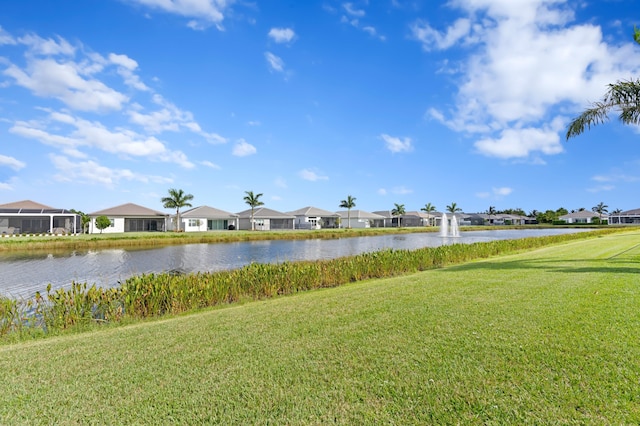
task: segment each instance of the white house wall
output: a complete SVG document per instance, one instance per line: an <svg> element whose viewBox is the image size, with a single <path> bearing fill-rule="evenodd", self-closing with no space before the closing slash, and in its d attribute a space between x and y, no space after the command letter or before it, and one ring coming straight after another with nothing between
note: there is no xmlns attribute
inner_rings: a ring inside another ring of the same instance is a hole
<svg viewBox="0 0 640 426"><path fill-rule="evenodd" d="M97 228L95 222L96 218L92 216L89 228L89 233L93 234L97 234L104 233L102 234L121 233L125 233L125 217L108 218L113 219L114 225L108 227L101 231L101 230Z"/></svg>

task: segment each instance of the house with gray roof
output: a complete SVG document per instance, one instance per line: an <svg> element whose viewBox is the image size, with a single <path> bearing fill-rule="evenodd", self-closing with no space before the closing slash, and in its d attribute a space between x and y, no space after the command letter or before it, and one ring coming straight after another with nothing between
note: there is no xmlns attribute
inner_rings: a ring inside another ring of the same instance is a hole
<svg viewBox="0 0 640 426"><path fill-rule="evenodd" d="M182 224L180 228L186 232L199 232L218 230L229 230L238 229L238 215L233 213L207 206L199 206L180 213L180 216ZM174 214L168 224L168 230L175 229L177 217Z"/></svg>
<svg viewBox="0 0 640 426"><path fill-rule="evenodd" d="M259 207L254 209L253 215L254 227L252 227L251 219L251 209L250 209L237 213L238 217L238 229L245 230L275 230L294 229L294 224L295 216L284 213L263 207Z"/></svg>
<svg viewBox="0 0 640 426"><path fill-rule="evenodd" d="M145 232L162 231L166 231L168 226L169 214L161 212L132 203L127 203L121 205L94 212L89 214L91 220L89 224L89 233L100 233L102 232L96 226L96 218L100 216L107 216L111 221L111 226L103 230L102 233Z"/></svg>
<svg viewBox="0 0 640 426"><path fill-rule="evenodd" d="M31 234L74 234L82 232L81 216L69 210L56 208L52 207L29 200L0 204L0 235Z"/></svg>
<svg viewBox="0 0 640 426"><path fill-rule="evenodd" d="M640 225L640 209L633 209L609 215L609 224L622 225Z"/></svg>
<svg viewBox="0 0 640 426"><path fill-rule="evenodd" d="M336 213L310 206L286 213L295 217L294 223L295 229L309 229L332 228L337 228L339 223L340 215Z"/></svg>
<svg viewBox="0 0 640 426"><path fill-rule="evenodd" d="M401 227L416 227L427 226L435 217L433 213L428 214L424 212L414 211L409 211L399 217L393 215L391 210L386 210L384 211L374 211L373 213L384 217L384 219L377 219L373 221L372 226L375 227L398 227L398 221Z"/></svg>
<svg viewBox="0 0 640 426"><path fill-rule="evenodd" d="M341 216L341 228L370 228L376 220L383 220L386 218L384 216L362 210L351 210L350 213L348 210L346 210L335 212Z"/></svg>

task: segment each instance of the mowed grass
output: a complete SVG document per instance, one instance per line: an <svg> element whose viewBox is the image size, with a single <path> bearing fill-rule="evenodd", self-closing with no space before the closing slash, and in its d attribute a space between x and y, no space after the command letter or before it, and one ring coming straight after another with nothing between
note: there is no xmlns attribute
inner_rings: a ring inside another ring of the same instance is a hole
<svg viewBox="0 0 640 426"><path fill-rule="evenodd" d="M639 424L640 420L640 232L628 232L554 246L534 251L395 278L369 281L163 320L0 347L0 424L206 424Z"/></svg>

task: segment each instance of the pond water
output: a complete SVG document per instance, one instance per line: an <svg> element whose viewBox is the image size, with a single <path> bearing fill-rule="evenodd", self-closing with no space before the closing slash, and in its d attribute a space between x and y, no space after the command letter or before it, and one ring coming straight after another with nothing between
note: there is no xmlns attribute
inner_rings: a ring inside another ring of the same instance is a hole
<svg viewBox="0 0 640 426"><path fill-rule="evenodd" d="M30 297L37 291L44 291L49 283L55 288L66 287L73 281L108 287L114 286L132 276L147 273L169 271L183 273L202 271L215 271L239 268L252 262L261 263L307 260L329 259L389 248L400 249L413 249L457 243L470 243L504 239L515 239L536 236L555 235L582 231L578 229L537 229L533 230L495 230L462 232L460 237L442 237L435 233L420 233L321 240L279 240L229 243L176 245L147 249L106 249L82 251L13 253L0 253L0 295L11 297Z"/></svg>

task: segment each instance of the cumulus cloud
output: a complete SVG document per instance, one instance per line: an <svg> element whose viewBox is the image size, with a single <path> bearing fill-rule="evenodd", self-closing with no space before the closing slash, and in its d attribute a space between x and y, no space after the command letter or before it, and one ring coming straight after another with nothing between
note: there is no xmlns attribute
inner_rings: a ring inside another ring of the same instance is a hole
<svg viewBox="0 0 640 426"><path fill-rule="evenodd" d="M3 166L8 167L16 171L20 170L26 166L26 163L23 162L13 157L0 154L0 166Z"/></svg>
<svg viewBox="0 0 640 426"><path fill-rule="evenodd" d="M413 150L411 138L404 138L394 137L387 134L381 134L380 137L385 143L386 148L394 153L403 152L409 152Z"/></svg>
<svg viewBox="0 0 640 426"><path fill-rule="evenodd" d="M62 150L66 155L78 158L86 158L87 154L82 149L90 148L127 157L149 157L160 161L176 163L186 168L193 168L194 166L181 151L170 151L163 142L152 136L142 135L127 129L110 129L100 122L86 120L67 113L51 112L47 121L18 121L8 130L12 133L27 138L36 140L44 144L56 147ZM54 133L48 130L49 127L63 129L69 129L66 134Z"/></svg>
<svg viewBox="0 0 640 426"><path fill-rule="evenodd" d="M568 119L565 115L568 106L579 112L589 100L599 98L608 83L637 74L640 70L640 57L635 53L633 44L611 45L604 40L600 27L590 24L574 24L573 4L562 1L530 0L519 2L508 0L458 0L448 4L464 15L440 32L426 21L417 21L411 27L413 37L420 42L425 50L456 48L463 45L472 52L457 68L457 90L454 107L449 110L428 109L427 116L444 124L451 129L476 139L475 147L479 153L500 158L522 158L534 155L553 155L562 152L560 136Z"/></svg>
<svg viewBox="0 0 640 426"><path fill-rule="evenodd" d="M145 183L149 182L160 183L172 183L172 179L159 176L147 175L140 174L127 169L113 169L102 165L92 160L80 161L72 161L66 157L61 155L51 154L50 159L56 169L61 171L53 177L58 181L78 181L93 184L100 184L111 187L122 181L137 181Z"/></svg>
<svg viewBox="0 0 640 426"><path fill-rule="evenodd" d="M362 9L358 9L352 4L354 3L346 2L348 3L343 3L342 6L345 11L348 15L360 18L365 16L366 12Z"/></svg>
<svg viewBox="0 0 640 426"><path fill-rule="evenodd" d="M269 66L270 70L280 72L284 72L284 66L285 66L284 62L281 58L270 52L265 52L265 57Z"/></svg>
<svg viewBox="0 0 640 426"><path fill-rule="evenodd" d="M329 180L328 176L322 175L315 171L310 169L302 169L298 174L302 179L314 182L316 181L323 180Z"/></svg>
<svg viewBox="0 0 640 426"><path fill-rule="evenodd" d="M290 28L271 28L268 35L274 42L279 43L288 43L293 40L295 36L295 32Z"/></svg>
<svg viewBox="0 0 640 426"><path fill-rule="evenodd" d="M252 155L257 153L256 147L250 144L243 139L239 139L235 144L232 150L232 155L236 156L241 157Z"/></svg>
<svg viewBox="0 0 640 426"><path fill-rule="evenodd" d="M135 4L188 18L192 18L188 21L187 26L193 29L199 30L207 28L210 25L214 25L221 30L223 29L222 23L224 19L224 13L232 2L227 0L123 0L127 3Z"/></svg>

